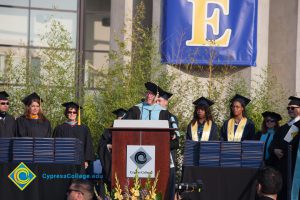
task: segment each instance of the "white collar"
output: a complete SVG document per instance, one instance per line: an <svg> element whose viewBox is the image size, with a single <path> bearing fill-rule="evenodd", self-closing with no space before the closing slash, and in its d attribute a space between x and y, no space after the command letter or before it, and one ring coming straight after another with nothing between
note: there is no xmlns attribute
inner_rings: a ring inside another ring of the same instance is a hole
<svg viewBox="0 0 300 200"><path fill-rule="evenodd" d="M291 126L295 123L299 121L300 120L300 116L298 116L287 123L289 124L287 125Z"/></svg>

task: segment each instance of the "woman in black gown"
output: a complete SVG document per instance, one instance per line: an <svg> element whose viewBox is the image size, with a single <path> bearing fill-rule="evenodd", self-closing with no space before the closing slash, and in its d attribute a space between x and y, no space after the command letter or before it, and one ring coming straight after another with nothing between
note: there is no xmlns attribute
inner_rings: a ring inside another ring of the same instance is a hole
<svg viewBox="0 0 300 200"><path fill-rule="evenodd" d="M90 129L85 125L78 123L77 119L79 110L81 107L77 104L73 102L69 102L62 104L65 108L66 108L64 113L67 119L68 120L59 125L55 128L53 133L54 137L69 138L76 138L83 142L84 152L85 168L87 168L89 164L89 162L94 160L94 154L92 141L90 131Z"/></svg>
<svg viewBox="0 0 300 200"><path fill-rule="evenodd" d="M245 140L253 140L255 135L255 127L254 123L250 119L246 117L246 107L247 105L251 100L245 97L238 94L236 94L231 100L231 104L230 106L231 110L230 119L226 120L223 125L221 129L221 136L222 140L226 141L230 141L239 142Z"/></svg>
<svg viewBox="0 0 300 200"><path fill-rule="evenodd" d="M266 165L270 165L274 167L274 159L272 155L271 157L270 150L270 146L277 131L280 126L279 127L279 122L282 118L280 114L274 112L266 111L262 114L262 115L264 119L262 125L262 127L260 131L256 133L255 138L257 140L263 141L265 143L264 148L264 161Z"/></svg>
<svg viewBox="0 0 300 200"><path fill-rule="evenodd" d="M195 105L194 115L192 120L189 124L187 129L186 138L187 140L201 141L218 140L218 131L217 126L213 121L211 112L209 107L215 103L205 97L201 97L192 103Z"/></svg>
<svg viewBox="0 0 300 200"><path fill-rule="evenodd" d="M41 104L43 101L39 96L39 95L34 92L23 99L22 101L25 105L25 110L24 115L20 116L16 121L17 125L17 136L20 137L45 137L43 138L51 137L51 127L50 123L43 114L41 106Z"/></svg>

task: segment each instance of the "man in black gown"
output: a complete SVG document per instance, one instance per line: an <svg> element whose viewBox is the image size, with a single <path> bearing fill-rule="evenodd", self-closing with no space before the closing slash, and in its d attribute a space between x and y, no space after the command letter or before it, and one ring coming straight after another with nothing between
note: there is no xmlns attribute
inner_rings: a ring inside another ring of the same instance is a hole
<svg viewBox="0 0 300 200"><path fill-rule="evenodd" d="M170 155L171 153L170 160L170 175L169 179L170 195L170 199L174 199L175 193L176 173L176 169L175 165L176 159L176 151L179 147L179 139L180 135L178 129L178 120L176 116L171 113L170 114L169 123L171 128L173 128L177 130L173 133L172 134L170 138ZM160 105L161 106L167 110L168 108L169 98L174 94L172 94L161 89L159 92L159 97L157 101Z"/></svg>
<svg viewBox="0 0 300 200"><path fill-rule="evenodd" d="M291 168L291 178L293 175L299 141L299 130L298 125L300 122L300 98L291 96L289 99L290 101L287 108L289 115L291 119L290 121L279 128L274 136L274 137L269 149L271 158L274 165L281 173L283 178L283 186L282 190L279 195L278 199L283 200L287 199L288 194L287 187L288 183L287 177L288 167ZM292 161L291 166L288 166L288 146L291 145L292 149Z"/></svg>
<svg viewBox="0 0 300 200"><path fill-rule="evenodd" d="M97 150L101 163L102 167L103 181L107 186L107 187L110 192L111 182L111 177L112 157L112 136L109 130L107 129L106 128L101 136L98 147L98 152ZM120 120L124 118L127 112L125 109L121 108L120 109L114 110L112 113L116 115L116 119ZM104 188L101 188L100 191L102 197L104 192L101 190Z"/></svg>
<svg viewBox="0 0 300 200"><path fill-rule="evenodd" d="M147 90L147 91L145 95L145 100L142 102L134 106L129 109L125 118L127 119L140 120L169 120L170 118L170 114L167 110L156 103L160 89L157 85L151 82L148 82L144 84Z"/></svg>
<svg viewBox="0 0 300 200"><path fill-rule="evenodd" d="M8 98L9 96L5 91L1 91L0 94L0 136L1 138L6 137L15 137L16 133L16 123L15 119L12 115L8 114L9 106L9 102Z"/></svg>

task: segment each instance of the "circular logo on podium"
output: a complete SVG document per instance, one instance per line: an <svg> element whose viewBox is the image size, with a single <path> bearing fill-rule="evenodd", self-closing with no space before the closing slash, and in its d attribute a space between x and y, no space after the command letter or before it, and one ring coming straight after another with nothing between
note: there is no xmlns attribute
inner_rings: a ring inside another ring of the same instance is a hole
<svg viewBox="0 0 300 200"><path fill-rule="evenodd" d="M134 153L130 156L130 159L136 164L139 169L140 169L146 165L152 158L150 156L146 151L145 149L141 147L142 148L140 148Z"/></svg>

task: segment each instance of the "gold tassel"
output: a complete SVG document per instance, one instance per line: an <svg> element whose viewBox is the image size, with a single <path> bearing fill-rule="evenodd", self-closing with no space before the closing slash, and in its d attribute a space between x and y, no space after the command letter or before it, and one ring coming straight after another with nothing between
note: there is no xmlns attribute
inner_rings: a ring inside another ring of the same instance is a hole
<svg viewBox="0 0 300 200"><path fill-rule="evenodd" d="M81 119L80 106L78 109L78 125L81 125Z"/></svg>

